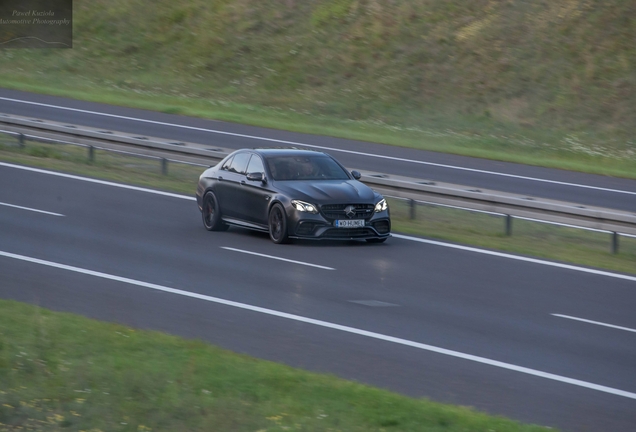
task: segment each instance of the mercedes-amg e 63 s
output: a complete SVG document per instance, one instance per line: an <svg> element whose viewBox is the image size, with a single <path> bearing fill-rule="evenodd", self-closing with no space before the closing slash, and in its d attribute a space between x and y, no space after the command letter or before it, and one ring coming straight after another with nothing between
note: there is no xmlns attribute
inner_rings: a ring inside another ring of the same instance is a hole
<svg viewBox="0 0 636 432"><path fill-rule="evenodd" d="M286 243L290 238L305 239L361 239L371 242L383 242L390 237L391 224L388 204L382 196L361 182L358 171L350 172L328 154L312 150L263 148L238 150L230 154L215 166L204 171L199 179L196 197L205 228L211 231L225 230L230 225L267 232L274 243Z"/></svg>

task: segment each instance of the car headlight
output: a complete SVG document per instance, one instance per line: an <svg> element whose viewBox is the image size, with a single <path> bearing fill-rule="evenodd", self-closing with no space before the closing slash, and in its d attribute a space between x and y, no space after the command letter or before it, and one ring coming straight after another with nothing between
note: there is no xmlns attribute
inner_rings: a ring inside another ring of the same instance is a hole
<svg viewBox="0 0 636 432"><path fill-rule="evenodd" d="M318 210L316 206L310 203L305 202L298 200L292 200L291 203L296 210L302 212L306 212L314 214L318 213Z"/></svg>
<svg viewBox="0 0 636 432"><path fill-rule="evenodd" d="M388 209L388 205L385 199L380 200L375 206L375 212L379 212L384 211Z"/></svg>

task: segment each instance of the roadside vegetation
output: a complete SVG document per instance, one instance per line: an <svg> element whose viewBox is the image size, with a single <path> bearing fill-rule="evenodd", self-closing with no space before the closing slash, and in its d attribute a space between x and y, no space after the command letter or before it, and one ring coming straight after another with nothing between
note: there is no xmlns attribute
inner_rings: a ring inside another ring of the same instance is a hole
<svg viewBox="0 0 636 432"><path fill-rule="evenodd" d="M547 259L626 273L636 274L636 238L619 236L619 253L613 254L611 250L611 235L607 233L592 232L579 229L550 225L514 219L511 237L505 234L505 221L502 217L428 205L417 205L414 218L409 203L401 200L389 198L394 232L413 235ZM22 149L14 137L0 134L0 161L34 166L157 189L171 191L193 196L198 178L204 168L177 163L169 163L167 175L162 174L161 162L157 160L96 150L94 160L89 162L87 149L70 145L37 143L28 140Z"/></svg>
<svg viewBox="0 0 636 432"><path fill-rule="evenodd" d="M457 431L537 432L549 429L522 424L500 417L489 416L465 407L456 407L408 397L326 375L316 374L226 351L200 341L186 340L156 332L142 331L119 325L99 322L75 315L55 312L17 302L0 300L0 431L63 431L70 430L92 432L109 431L227 431L238 432L331 431L355 432L410 431L452 432Z"/></svg>
<svg viewBox="0 0 636 432"><path fill-rule="evenodd" d="M402 0L391 2L372 0L320 0L309 2L294 0L206 0L170 1L78 0L74 2L74 48L70 50L0 50L0 86L187 115L482 157L625 177L636 178L636 44L636 5L623 0L565 0L520 2L483 0Z"/></svg>

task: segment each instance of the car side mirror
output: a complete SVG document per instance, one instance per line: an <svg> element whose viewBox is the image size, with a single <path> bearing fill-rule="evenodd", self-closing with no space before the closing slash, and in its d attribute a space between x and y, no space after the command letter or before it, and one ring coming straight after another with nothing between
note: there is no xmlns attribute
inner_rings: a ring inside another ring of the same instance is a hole
<svg viewBox="0 0 636 432"><path fill-rule="evenodd" d="M361 176L361 173L355 170L351 171L351 173L355 180L360 180Z"/></svg>
<svg viewBox="0 0 636 432"><path fill-rule="evenodd" d="M247 180L252 181L260 181L263 183L267 183L267 179L264 173L262 172L255 172L251 173L247 173L246 178L247 176Z"/></svg>

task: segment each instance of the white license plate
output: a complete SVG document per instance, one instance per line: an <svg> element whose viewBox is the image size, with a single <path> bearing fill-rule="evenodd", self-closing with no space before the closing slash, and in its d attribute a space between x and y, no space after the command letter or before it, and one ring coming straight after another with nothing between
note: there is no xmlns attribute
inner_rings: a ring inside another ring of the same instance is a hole
<svg viewBox="0 0 636 432"><path fill-rule="evenodd" d="M366 222L362 219L355 219L353 220L336 220L335 222L335 226L339 228L353 228L364 227Z"/></svg>

